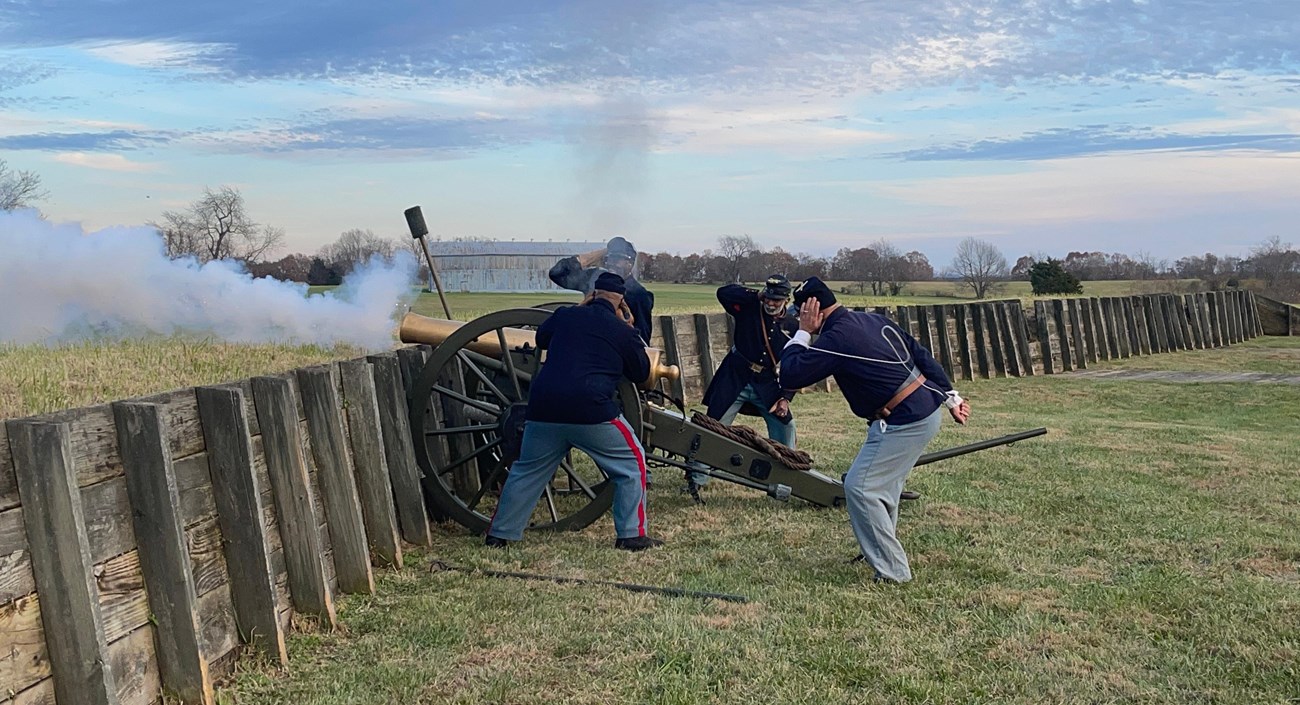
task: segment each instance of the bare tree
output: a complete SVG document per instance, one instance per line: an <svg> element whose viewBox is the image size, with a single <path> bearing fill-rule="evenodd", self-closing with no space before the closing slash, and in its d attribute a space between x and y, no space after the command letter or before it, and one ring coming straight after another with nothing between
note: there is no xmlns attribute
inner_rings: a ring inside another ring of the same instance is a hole
<svg viewBox="0 0 1300 705"><path fill-rule="evenodd" d="M380 256L386 260L391 260L400 245L391 240L381 238L370 230L350 229L341 234L335 242L322 248L320 256L323 260L341 274L346 275L375 255Z"/></svg>
<svg viewBox="0 0 1300 705"><path fill-rule="evenodd" d="M44 199L48 195L41 186L41 178L32 171L12 171L5 160L0 159L0 212L7 212L31 206L34 202Z"/></svg>
<svg viewBox="0 0 1300 705"><path fill-rule="evenodd" d="M168 255L172 257L193 256L203 262L221 259L259 261L282 244L285 234L282 228L258 224L247 213L242 194L234 187L222 186L217 189L205 188L203 196L191 204L185 211L164 211L161 221L149 223L163 236Z"/></svg>
<svg viewBox="0 0 1300 705"><path fill-rule="evenodd" d="M998 286L1001 281L1007 278L1009 271L1006 259L992 243L974 238L965 238L959 245L950 269L953 274L961 279L974 293L976 299L983 299Z"/></svg>
<svg viewBox="0 0 1300 705"><path fill-rule="evenodd" d="M742 236L723 236L719 238L717 256L726 260L725 272L727 282L739 282L747 258L759 249L751 237L747 235Z"/></svg>

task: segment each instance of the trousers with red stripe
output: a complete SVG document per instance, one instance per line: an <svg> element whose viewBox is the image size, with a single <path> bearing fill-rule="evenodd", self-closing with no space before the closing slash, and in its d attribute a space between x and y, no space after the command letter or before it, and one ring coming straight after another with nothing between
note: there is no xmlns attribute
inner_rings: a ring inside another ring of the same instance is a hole
<svg viewBox="0 0 1300 705"><path fill-rule="evenodd" d="M575 448L589 455L614 485L613 516L618 539L646 535L646 470L644 449L622 415L610 421L596 424L575 424L526 421L519 459L511 465L488 535L508 540L520 540L536 506L562 460L570 449Z"/></svg>

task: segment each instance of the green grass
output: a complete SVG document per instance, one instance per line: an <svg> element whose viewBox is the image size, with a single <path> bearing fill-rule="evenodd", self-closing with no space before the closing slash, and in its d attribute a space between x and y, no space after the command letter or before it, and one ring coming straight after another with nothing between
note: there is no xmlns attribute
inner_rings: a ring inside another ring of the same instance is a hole
<svg viewBox="0 0 1300 705"><path fill-rule="evenodd" d="M843 511L777 503L754 492L716 482L706 489L707 506L696 506L677 491L677 473L658 469L650 507L651 532L669 540L666 547L635 556L613 551L609 518L579 533L529 536L521 547L493 553L457 527L440 527L434 548L414 553L406 570L381 574L376 595L340 599L340 631L294 634L288 674L246 664L218 698L227 703L709 703L1080 702L1214 703L1292 702L1300 693L1300 471L1299 394L1278 395L1271 385L1165 385L1038 377L963 383L976 414L966 429L946 424L935 448L1044 425L1049 436L920 468L907 483L925 496L903 507L899 528L917 579L906 586L873 585L866 570L844 562L856 552ZM837 395L809 394L796 399L801 442L825 471L838 474L856 453L864 429ZM458 564L742 593L754 600L742 605L425 570L432 557ZM1270 345L1239 347L1242 357L1273 354Z"/></svg>
<svg viewBox="0 0 1300 705"><path fill-rule="evenodd" d="M1090 368L1107 369L1197 371L1211 372L1258 372L1280 374L1300 375L1300 337L1263 336L1237 345L1214 349L1176 352L1090 364Z"/></svg>
<svg viewBox="0 0 1300 705"><path fill-rule="evenodd" d="M245 345L163 338L106 344L93 342L60 347L0 345L0 419L40 414L198 385L222 383L358 356L364 351L347 347Z"/></svg>

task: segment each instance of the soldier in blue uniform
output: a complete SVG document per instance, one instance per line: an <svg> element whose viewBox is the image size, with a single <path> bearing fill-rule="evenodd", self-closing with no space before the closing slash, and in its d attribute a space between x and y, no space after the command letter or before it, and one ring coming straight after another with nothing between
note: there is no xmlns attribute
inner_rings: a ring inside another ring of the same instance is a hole
<svg viewBox="0 0 1300 705"><path fill-rule="evenodd" d="M558 286L590 295L597 278L606 271L619 275L625 282L626 294L624 301L633 318L633 324L644 344L648 345L651 337L651 324L654 296L634 276L637 253L632 244L622 237L615 237L609 240L605 248L580 255L563 258L549 270L549 278Z"/></svg>
<svg viewBox="0 0 1300 705"><path fill-rule="evenodd" d="M786 275L774 274L768 277L762 290L751 289L739 284L729 284L717 289L717 300L734 321L734 345L721 363L703 397L708 416L730 425L739 413L761 416L765 420L769 438L792 448L795 444L795 423L788 404L796 391L782 389L777 377L777 364L781 350L798 328L796 315L786 315L792 287ZM689 482L695 486L706 484L710 476L692 471L688 476Z"/></svg>
<svg viewBox="0 0 1300 705"><path fill-rule="evenodd" d="M850 522L861 551L859 559L873 567L877 581L906 582L913 578L906 555L896 535L898 505L905 480L927 444L938 432L944 407L958 423L966 423L971 407L955 391L939 363L908 332L883 315L846 310L822 281L814 277L806 281L795 295L795 303L800 306L799 330L781 353L781 383L788 388L803 388L832 375L855 415L869 420L867 438L844 479ZM814 344L810 339L813 333L820 334Z"/></svg>
<svg viewBox="0 0 1300 705"><path fill-rule="evenodd" d="M508 542L521 540L533 510L564 456L573 448L586 452L614 483L613 511L616 534L615 548L637 552L663 543L646 535L646 468L644 448L622 414L615 391L623 378L643 383L650 375L650 364L644 344L631 326L616 313L623 303L625 286L621 277L605 271L596 278L590 300L583 305L563 308L552 314L539 328L535 337L537 349L547 351L545 364L532 379L520 456L512 465L484 543L491 547L506 547Z"/></svg>

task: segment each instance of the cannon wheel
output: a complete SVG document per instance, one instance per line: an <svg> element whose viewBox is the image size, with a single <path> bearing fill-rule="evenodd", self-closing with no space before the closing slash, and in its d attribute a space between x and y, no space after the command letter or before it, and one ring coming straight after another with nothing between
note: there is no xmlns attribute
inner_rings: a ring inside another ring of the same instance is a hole
<svg viewBox="0 0 1300 705"><path fill-rule="evenodd" d="M424 474L423 485L426 499L434 509L477 534L487 531L511 463L517 460L530 381L545 363L532 346L513 347L502 359L471 350L471 344L497 340L505 348L507 329L535 330L551 315L551 311L535 308L504 310L485 315L462 326L437 346L411 390L410 417L416 459ZM598 520L613 504L613 484L591 463L577 463L565 458L540 499L530 529L579 530ZM633 430L642 436L641 401L634 385L626 381L619 390L623 413Z"/></svg>

